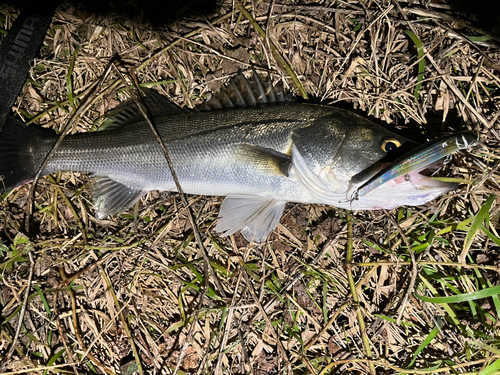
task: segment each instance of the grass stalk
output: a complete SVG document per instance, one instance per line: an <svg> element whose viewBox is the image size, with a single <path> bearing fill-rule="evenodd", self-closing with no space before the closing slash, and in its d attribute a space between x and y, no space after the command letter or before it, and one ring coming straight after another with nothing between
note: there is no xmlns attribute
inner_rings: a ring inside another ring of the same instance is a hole
<svg viewBox="0 0 500 375"><path fill-rule="evenodd" d="M420 261L416 260L415 264L421 266L445 266L462 268L467 269L478 269L489 270L499 272L499 266L479 264L464 264L459 262L433 261ZM367 267L390 266L405 266L414 264L410 261L392 262L388 261L386 262L360 262L358 263L354 262L349 264L353 267Z"/></svg>
<svg viewBox="0 0 500 375"><path fill-rule="evenodd" d="M119 301L114 290L114 288L107 274L101 265L99 265L99 270L108 288L108 290L111 294L113 298L116 307L119 312L120 319L123 327L129 340L134 358L137 365L137 369L140 375L144 374L140 358L140 355L135 344L131 331L131 329L128 321L125 317Z"/></svg>
<svg viewBox="0 0 500 375"><path fill-rule="evenodd" d="M109 375L115 375L114 371L106 366L105 366L90 353L87 348L83 341L78 324L77 307L76 297L75 296L72 289L67 288L67 292L71 300L72 321L75 335L79 344L83 352L87 352L87 356L94 365ZM59 267L59 271L63 282L66 282L66 275L64 269L61 267Z"/></svg>
<svg viewBox="0 0 500 375"><path fill-rule="evenodd" d="M252 25L262 37L264 39L269 41L269 45L274 57L280 66L281 65L286 70L289 75L299 91L302 97L307 100L308 96L305 90L294 72L290 66L279 52L273 42L267 38L266 33L260 26L256 20L252 16L242 4L237 1L236 5L240 11L249 21Z"/></svg>
<svg viewBox="0 0 500 375"><path fill-rule="evenodd" d="M372 358L372 354L370 342L368 335L366 331L366 326L364 320L363 314L360 306L360 302L359 297L357 291L356 284L352 272L352 268L350 264L352 260L353 250L353 230L352 217L350 212L346 212L347 224L347 230L348 236L346 260L346 270L351 292L353 302L356 307L356 313L360 328L363 344L367 358L370 359ZM376 374L375 365L371 362L369 362L370 373L374 375Z"/></svg>
<svg viewBox="0 0 500 375"><path fill-rule="evenodd" d="M86 229L81 220L74 206L69 199L64 193L53 176L49 175L47 177L56 191L55 200L57 203L57 196L60 195L63 199L76 221L79 228L80 229L84 239L84 241L87 241L87 233ZM57 210L54 211L54 217L57 218Z"/></svg>
<svg viewBox="0 0 500 375"><path fill-rule="evenodd" d="M28 300L32 283L35 264L32 252L33 247L30 241L26 238L27 253L29 258L29 271L27 283L21 309L19 316L18 324L11 344L7 353L3 359L0 365L0 370L7 366L14 351L17 347L17 344L21 330L28 303ZM25 237L22 233L17 235Z"/></svg>
<svg viewBox="0 0 500 375"><path fill-rule="evenodd" d="M386 361L355 358L333 361L321 371L319 375L326 375L334 372L330 371L337 366L345 364L354 363L368 364L373 366L377 365L392 370L396 373L413 374L431 374L450 373L450 371L458 372L455 371L465 367L479 365L500 358L500 355L494 355L487 358L465 362L455 365L445 365L441 368L415 369L405 369L391 364ZM474 374L478 374L476 371Z"/></svg>

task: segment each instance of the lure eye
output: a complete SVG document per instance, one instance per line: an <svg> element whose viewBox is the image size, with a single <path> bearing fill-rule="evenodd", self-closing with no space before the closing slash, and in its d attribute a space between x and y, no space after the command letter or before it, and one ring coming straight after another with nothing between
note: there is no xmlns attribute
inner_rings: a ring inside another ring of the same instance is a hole
<svg viewBox="0 0 500 375"><path fill-rule="evenodd" d="M399 147L401 146L401 142L399 140L391 138L387 138L389 139L385 139L382 144L381 147L384 152L389 153L394 151Z"/></svg>

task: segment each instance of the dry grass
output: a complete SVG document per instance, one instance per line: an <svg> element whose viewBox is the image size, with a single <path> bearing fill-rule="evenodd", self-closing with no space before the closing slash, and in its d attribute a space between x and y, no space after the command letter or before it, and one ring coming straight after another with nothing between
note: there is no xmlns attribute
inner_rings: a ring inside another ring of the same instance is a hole
<svg viewBox="0 0 500 375"><path fill-rule="evenodd" d="M154 191L140 203L137 221L132 210L113 219L97 220L90 202L87 175L66 172L39 182L35 199L38 234L26 242L18 234L23 224L28 186L7 193L1 205L0 354L4 358L18 324L29 271L28 250L35 260L34 276L20 338L4 371L71 373L174 373L199 374L354 373L476 373L500 358L498 276L500 206L498 196L500 86L498 36L471 42L465 35L486 35L458 20L443 1L433 0L424 8L417 2L353 1L329 3L254 3L246 8L266 33L266 40L230 1L222 3L215 14L172 21L165 30L115 15L97 16L74 8L60 7L38 59L14 108L21 118L60 131L96 81L100 79L114 54L120 56L119 69L129 68L143 85L154 87L177 104L190 107L202 102L208 92L217 91L230 75L253 64L265 75L266 70L296 93L302 88L313 98L350 108L422 141L444 132L471 129L480 130L482 143L469 154L456 155L448 173L467 180L462 188L422 207L348 214L335 208L288 204L283 221L264 246L248 245L242 237L218 238L213 228L221 198L187 196L223 290L205 278L203 261L178 196ZM124 86L113 70L98 89L98 96L74 124L74 132L91 131L98 125L97 119L124 98ZM12 7L0 8L1 29L8 29L17 12ZM276 64L276 54L282 56L300 83L293 83L285 66ZM500 367L496 362L484 373L492 373ZM201 303L197 303L205 285L209 286ZM458 263L461 253L467 255L465 264ZM468 301L462 293L473 293Z"/></svg>

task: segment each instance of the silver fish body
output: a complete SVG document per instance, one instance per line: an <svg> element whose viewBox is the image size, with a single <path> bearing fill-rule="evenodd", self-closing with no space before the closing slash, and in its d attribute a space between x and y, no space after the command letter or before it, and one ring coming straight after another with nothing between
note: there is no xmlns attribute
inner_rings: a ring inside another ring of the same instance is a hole
<svg viewBox="0 0 500 375"><path fill-rule="evenodd" d="M365 181L354 181L353 177L366 170L386 156L385 144L389 141L401 146L405 139L359 116L340 109L309 104L285 103L264 104L203 112L175 110L167 100L151 92L146 99L154 123L172 159L174 168L185 193L191 194L227 196L221 208L217 230L229 235L241 229L246 239L262 242L277 225L286 202L325 204L352 209L392 208L404 204L421 205L456 185L433 181L423 176L416 185L403 182L391 187L389 182L358 200L349 200L350 195ZM148 124L132 104L114 112L106 131L67 136L55 152L42 174L47 174L65 170L90 172L96 177L93 189L97 216L101 218L127 208L147 192L153 190L175 190L175 185L160 146ZM17 124L7 124L0 136L0 147L13 149L21 158L6 157L0 164L0 170L6 189L14 187L33 177L57 138L52 135ZM13 146L11 140L22 133L26 142L21 146ZM25 172L13 171L21 162Z"/></svg>
<svg viewBox="0 0 500 375"><path fill-rule="evenodd" d="M292 144L307 158L311 168L337 189L344 190L350 177L380 159L384 154L379 146L381 138L397 136L361 118L341 110L325 107L303 104L280 105L175 115L153 119L168 150L181 185L186 193L204 195L267 194L283 201L306 203L327 203L316 200L296 177L294 168L290 168L287 176L273 160L272 151L286 159L291 156ZM159 144L145 120L115 130L70 136L65 139L49 162L44 174L53 173L61 170L86 171L98 176L106 176L129 187L139 190L175 190L175 186ZM47 140L45 150L50 148L52 142Z"/></svg>

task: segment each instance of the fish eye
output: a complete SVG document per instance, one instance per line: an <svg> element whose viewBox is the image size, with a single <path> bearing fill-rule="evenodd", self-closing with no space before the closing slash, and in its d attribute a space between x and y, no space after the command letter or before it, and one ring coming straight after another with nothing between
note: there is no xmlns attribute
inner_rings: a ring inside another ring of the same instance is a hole
<svg viewBox="0 0 500 375"><path fill-rule="evenodd" d="M389 153L395 151L397 148L401 146L401 142L399 140L392 138L388 138L384 140L381 146L381 147L384 152Z"/></svg>

